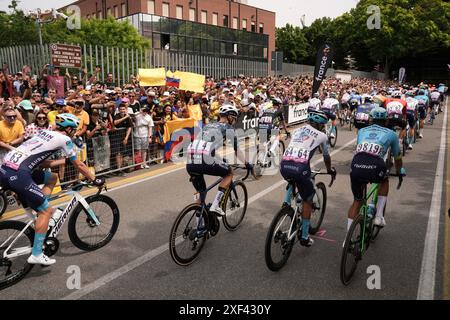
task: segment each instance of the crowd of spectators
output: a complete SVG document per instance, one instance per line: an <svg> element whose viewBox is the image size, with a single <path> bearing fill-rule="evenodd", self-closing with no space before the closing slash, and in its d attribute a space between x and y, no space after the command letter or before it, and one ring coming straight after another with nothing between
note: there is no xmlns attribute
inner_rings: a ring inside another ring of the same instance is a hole
<svg viewBox="0 0 450 320"><path fill-rule="evenodd" d="M112 169L119 175L125 174L122 168L130 166L129 159L137 158L141 168L147 168L152 159L158 158L163 145L164 124L168 121L190 118L189 105L200 105L203 123L217 120L220 106L226 103L234 104L243 112L257 111L261 104L275 97L280 99L285 106L306 102L310 99L313 80L312 76L258 78L241 76L216 79L207 76L203 93L186 92L173 87L143 87L139 85L139 76L132 76L128 83L119 87L115 82L112 74L106 74L104 82L100 81L102 70L98 65L91 75L85 70L80 71L81 77L71 74L66 70L63 76L60 68L45 65L37 74L33 74L30 67L24 66L21 72L10 74L7 65L3 65L0 76L0 161L7 152L40 130L54 128L57 113L72 113L81 120L76 136L78 140L82 139L87 145L87 160L89 166L93 166L94 156L93 137L108 136L110 141ZM387 81L364 79L354 79L349 83L333 78L324 81L320 90L323 97L331 91L341 95L352 87L366 93L395 84ZM59 173L61 181L68 180L66 166L61 166Z"/></svg>

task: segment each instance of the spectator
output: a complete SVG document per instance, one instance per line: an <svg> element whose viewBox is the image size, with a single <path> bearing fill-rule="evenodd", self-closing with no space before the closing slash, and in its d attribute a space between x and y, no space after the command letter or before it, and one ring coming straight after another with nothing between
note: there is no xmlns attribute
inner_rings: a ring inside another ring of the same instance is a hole
<svg viewBox="0 0 450 320"><path fill-rule="evenodd" d="M23 125L21 121L17 121L17 115L15 110L11 105L7 105L3 110L3 119L0 123L0 162L3 162L3 159L7 152L13 149L21 143L22 143L25 131Z"/></svg>
<svg viewBox="0 0 450 320"><path fill-rule="evenodd" d="M166 103L165 107L164 108L164 119L167 123L167 121L178 120L178 118L174 112L173 111L170 103Z"/></svg>
<svg viewBox="0 0 450 320"><path fill-rule="evenodd" d="M49 123L47 116L44 112L40 111L36 114L34 122L26 126L25 130L24 139L26 140L31 138L32 137L37 133L42 130L52 130L52 128Z"/></svg>
<svg viewBox="0 0 450 320"><path fill-rule="evenodd" d="M135 118L135 131L134 129L135 148L136 152L141 154L140 155L143 162L141 166L142 169L149 168L147 162L147 150L149 149L149 145L152 141L152 133L154 125L152 118L149 113L150 113L150 109L147 107L143 107L140 111Z"/></svg>
<svg viewBox="0 0 450 320"><path fill-rule="evenodd" d="M136 113L140 111L141 109L141 105L137 99L136 98L137 95L135 91L131 91L128 96L130 100L129 106L133 111L133 113Z"/></svg>
<svg viewBox="0 0 450 320"><path fill-rule="evenodd" d="M100 114L98 110L94 109L92 112L89 125L87 126L87 130L86 134L87 138L87 152L88 166L92 167L95 163L94 162L94 151L92 139L101 136L106 136L108 132L108 126L106 122L101 119Z"/></svg>
<svg viewBox="0 0 450 320"><path fill-rule="evenodd" d="M42 76L47 82L48 87L49 89L53 89L55 90L56 98L64 98L65 89L65 81L64 77L60 75L60 68L56 66L51 69L51 75L48 75L44 76L44 71L48 72L49 70L50 72L50 66L48 63L44 68L42 72Z"/></svg>
<svg viewBox="0 0 450 320"><path fill-rule="evenodd" d="M77 131L76 132L74 138L80 137L83 138L87 130L87 126L88 126L90 121L89 114L85 111L83 109L85 104L84 100L80 99L79 99L74 102L75 106L74 108L72 107L67 107L68 111L73 114L80 120L80 124Z"/></svg>
<svg viewBox="0 0 450 320"><path fill-rule="evenodd" d="M105 81L105 86L106 84L107 89L114 90L115 86L116 88L116 83L114 82L112 73L108 73L107 77Z"/></svg>
<svg viewBox="0 0 450 320"><path fill-rule="evenodd" d="M66 103L64 99L57 99L55 105L57 110L51 111L47 114L48 120L52 128L54 129L56 125L55 123L57 114L62 114L67 112L66 107ZM45 112L42 113L46 114Z"/></svg>
<svg viewBox="0 0 450 320"><path fill-rule="evenodd" d="M116 154L116 165L118 170L119 168L118 175L123 176L126 174L121 170L120 170L123 166L124 160L124 156L127 151L127 147L133 124L126 105L122 103L119 107L119 113L114 116L114 125L118 130L112 133L111 138L111 142L112 154Z"/></svg>

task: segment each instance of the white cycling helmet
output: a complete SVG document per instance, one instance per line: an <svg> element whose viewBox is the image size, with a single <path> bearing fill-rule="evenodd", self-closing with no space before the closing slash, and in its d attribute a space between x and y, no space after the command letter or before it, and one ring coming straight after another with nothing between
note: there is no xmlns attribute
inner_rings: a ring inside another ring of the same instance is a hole
<svg viewBox="0 0 450 320"><path fill-rule="evenodd" d="M238 109L234 106L230 104L224 104L219 110L219 114L222 116L231 116L238 117L239 113Z"/></svg>

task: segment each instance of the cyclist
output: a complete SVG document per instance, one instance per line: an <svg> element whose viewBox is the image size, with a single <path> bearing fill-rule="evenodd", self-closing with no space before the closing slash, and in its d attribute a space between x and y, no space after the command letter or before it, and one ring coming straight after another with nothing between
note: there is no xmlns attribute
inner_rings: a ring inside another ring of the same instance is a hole
<svg viewBox="0 0 450 320"><path fill-rule="evenodd" d="M399 139L401 145L403 143L403 139L406 135L406 129L407 123L406 119L407 109L407 102L401 98L402 95L400 91L395 91L393 94L393 98L386 99L385 104L388 117L388 127L395 131L396 126L401 129L399 135Z"/></svg>
<svg viewBox="0 0 450 320"><path fill-rule="evenodd" d="M411 150L414 148L412 146L414 142L415 128L416 123L418 120L418 100L414 98L414 94L412 91L408 91L406 94L407 110L407 119L409 126L409 139L408 144L409 142L408 149Z"/></svg>
<svg viewBox="0 0 450 320"><path fill-rule="evenodd" d="M320 109L323 111L332 122L332 126L330 136L331 138L335 138L336 118L336 113L339 106L339 101L335 98L337 97L335 93L333 92L329 94L329 98L325 99Z"/></svg>
<svg viewBox="0 0 450 320"><path fill-rule="evenodd" d="M319 97L319 93L314 93L312 98L309 101L308 112L321 109L320 108L322 103Z"/></svg>
<svg viewBox="0 0 450 320"><path fill-rule="evenodd" d="M220 120L206 125L198 136L188 147L188 162L186 168L195 189L199 192L206 191L206 183L203 175L219 176L223 178L222 182L219 185L219 189L209 210L219 216L224 216L225 214L220 206L224 194L231 183L233 178L233 169L216 152L223 146L224 142L231 143L236 154L239 160L245 162L247 170L253 168L249 163L245 161L245 157L238 148L238 140L233 127L237 120L239 113L235 106L229 104L225 104L219 109Z"/></svg>
<svg viewBox="0 0 450 320"><path fill-rule="evenodd" d="M284 118L283 111L281 108L283 102L278 98L273 98L272 103L272 108L268 108L264 110L262 116L260 117L258 126L259 128L259 136L262 141L272 141L271 147L269 151L269 157L271 158L276 155L276 150L279 145L280 135L279 135L281 124L289 137L289 134L286 122ZM261 134L266 134L266 136L262 136Z"/></svg>
<svg viewBox="0 0 450 320"><path fill-rule="evenodd" d="M438 88L433 88L431 94L430 92L431 108L431 112L435 112L433 113L436 114L438 110L441 111L441 93L436 89Z"/></svg>
<svg viewBox="0 0 450 320"><path fill-rule="evenodd" d="M418 102L418 109L420 121L419 132L419 137L423 139L423 129L425 120L427 115L427 111L429 104L429 99L424 90L418 90L417 95L415 98Z"/></svg>
<svg viewBox="0 0 450 320"><path fill-rule="evenodd" d="M39 169L40 166L50 166L51 162L45 160L60 150L69 158L77 170L94 183L94 185L101 187L105 182L104 178L97 178L92 174L84 163L77 159L76 152L71 139L75 133L79 125L78 118L70 114L58 114L56 117L56 131L42 130L31 138L23 143L14 150L10 151L5 157L4 162L0 170L0 178L2 185L14 192L18 195L21 202L25 208L29 207L37 212L38 216L35 222L35 237L31 256L27 260L29 264L39 264L47 266L54 264L56 260L48 258L43 252L43 246L48 228L49 219L51 218L53 210L49 204L48 199L52 192L57 180L56 175ZM45 185L42 191L38 186L40 183Z"/></svg>
<svg viewBox="0 0 450 320"><path fill-rule="evenodd" d="M355 117L354 123L356 130L357 128L357 134L360 129L367 127L368 125L369 127L369 122L370 114L371 110L376 106L373 102L373 98L370 96L365 96L364 103L357 107Z"/></svg>
<svg viewBox="0 0 450 320"><path fill-rule="evenodd" d="M350 91L348 90L346 91L345 91L341 98L340 111L341 109L340 116L343 117L346 122L348 118L348 114L349 104L348 103L350 99Z"/></svg>
<svg viewBox="0 0 450 320"><path fill-rule="evenodd" d="M372 125L362 129L358 132L356 153L352 161L350 177L351 177L351 185L354 201L348 212L348 216L347 231L348 231L354 219L358 214L362 204L364 187L369 183L379 183L378 199L376 216L374 220L374 224L384 228L386 222L383 213L389 190L389 186L387 170L384 158L390 149L395 158L395 165L397 173L404 176L406 172L403 166L399 143L397 137L394 132L386 127L387 117L387 111L381 107L375 107L370 114Z"/></svg>
<svg viewBox="0 0 450 320"><path fill-rule="evenodd" d="M324 111L310 111L308 118L309 124L298 129L293 133L291 141L283 157L280 167L281 174L285 180L295 180L300 195L303 200L302 227L302 231L301 235L299 234L301 246L310 247L314 242L309 236L309 229L313 198L315 194L314 186L310 178L311 177L310 160L319 146L322 146L323 156L326 167L329 174L335 174L331 167L331 158L329 152L329 144L327 135L324 132L325 126L328 122L328 118ZM284 205L289 204L293 191L291 187L286 193L284 201Z"/></svg>

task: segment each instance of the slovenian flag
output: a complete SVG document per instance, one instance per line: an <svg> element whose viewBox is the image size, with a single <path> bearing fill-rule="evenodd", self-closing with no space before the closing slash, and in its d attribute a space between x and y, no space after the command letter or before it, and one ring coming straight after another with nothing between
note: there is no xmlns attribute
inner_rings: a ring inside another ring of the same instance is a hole
<svg viewBox="0 0 450 320"><path fill-rule="evenodd" d="M178 79L171 77L166 77L166 86L169 86L179 88L180 86L180 79Z"/></svg>

